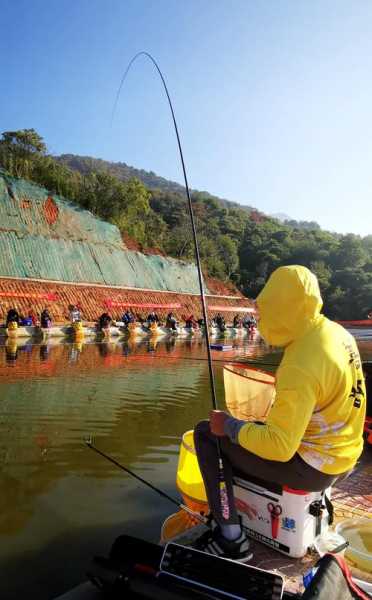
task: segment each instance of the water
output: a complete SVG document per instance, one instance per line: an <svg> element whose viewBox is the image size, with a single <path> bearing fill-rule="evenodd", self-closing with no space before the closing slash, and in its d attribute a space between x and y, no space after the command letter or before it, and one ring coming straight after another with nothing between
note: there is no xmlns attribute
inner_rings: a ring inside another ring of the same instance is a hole
<svg viewBox="0 0 372 600"><path fill-rule="evenodd" d="M97 447L175 496L175 478L180 437L199 420L208 416L210 405L209 383L205 347L202 340L183 341L169 340L157 343L67 344L41 346L28 343L16 345L12 342L0 348L0 471L1 486L0 505L0 599L19 598L30 592L40 600L51 598L81 581L92 554L106 554L113 540L121 533L132 533L154 541L159 539L161 521L176 508L87 448L82 440L91 434ZM265 353L264 345L228 341L236 347L228 352L215 352L217 395L223 402L222 365L227 360L249 355L259 356ZM267 359L274 363L275 356Z"/></svg>
<svg viewBox="0 0 372 600"><path fill-rule="evenodd" d="M180 437L198 421L207 417L211 406L205 346L202 340L180 341L173 339L159 342L79 344L58 343L46 346L10 343L0 347L0 599L8 600L29 596L42 600L53 598L81 581L90 559L95 554L106 555L115 537L123 533L138 535L157 542L163 519L177 508L122 472L86 447L82 440L91 434L98 447L172 495L176 495L175 478ZM234 347L230 352L214 352L217 394L223 406L222 364L228 361L248 357L269 369L279 361L279 353L268 353L264 346L247 340L243 342L228 340ZM372 343L360 342L364 358L372 358Z"/></svg>

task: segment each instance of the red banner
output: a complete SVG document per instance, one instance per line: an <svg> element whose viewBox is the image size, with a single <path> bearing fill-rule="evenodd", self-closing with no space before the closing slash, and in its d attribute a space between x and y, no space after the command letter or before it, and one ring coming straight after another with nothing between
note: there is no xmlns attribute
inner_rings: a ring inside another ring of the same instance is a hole
<svg viewBox="0 0 372 600"><path fill-rule="evenodd" d="M120 302L109 300L105 300L106 306L110 308L124 307L133 308L146 308L169 309L174 309L181 308L182 305L180 303L166 304L146 303Z"/></svg>
<svg viewBox="0 0 372 600"><path fill-rule="evenodd" d="M237 306L239 307L225 306L219 306L209 305L208 308L209 311L213 311L234 312L239 312L250 313L255 312L255 309L251 307L243 307Z"/></svg>
<svg viewBox="0 0 372 600"><path fill-rule="evenodd" d="M0 297L18 298L22 298L38 300L41 299L50 301L54 301L58 299L57 295L53 293L36 293L16 292L4 291L0 291Z"/></svg>

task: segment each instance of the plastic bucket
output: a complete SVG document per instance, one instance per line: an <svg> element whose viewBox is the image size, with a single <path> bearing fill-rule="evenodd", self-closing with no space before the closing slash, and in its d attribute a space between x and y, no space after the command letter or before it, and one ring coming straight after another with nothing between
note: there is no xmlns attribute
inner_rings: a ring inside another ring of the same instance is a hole
<svg viewBox="0 0 372 600"><path fill-rule="evenodd" d="M186 504L192 509L200 511L205 511L207 506L207 499L202 476L199 468L194 443L193 430L183 433L180 449L177 473L177 486L183 497Z"/></svg>

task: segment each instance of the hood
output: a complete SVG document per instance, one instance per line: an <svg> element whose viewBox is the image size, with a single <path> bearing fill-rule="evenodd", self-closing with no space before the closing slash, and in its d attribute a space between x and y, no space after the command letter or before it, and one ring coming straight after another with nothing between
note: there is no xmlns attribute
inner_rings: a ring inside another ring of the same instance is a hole
<svg viewBox="0 0 372 600"><path fill-rule="evenodd" d="M320 292L317 278L310 270L303 266L293 265L279 268L272 273L263 289L256 299L259 312L258 328L262 336L269 344L281 347L287 346L291 342L305 334L308 330L317 324L322 317L320 313L323 303Z"/></svg>

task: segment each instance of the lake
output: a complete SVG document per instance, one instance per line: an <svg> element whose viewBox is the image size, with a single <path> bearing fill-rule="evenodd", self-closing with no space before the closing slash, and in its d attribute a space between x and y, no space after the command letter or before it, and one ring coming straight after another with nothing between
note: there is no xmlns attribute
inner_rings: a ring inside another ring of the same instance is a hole
<svg viewBox="0 0 372 600"><path fill-rule="evenodd" d="M1 479L0 512L0 598L8 600L29 596L44 600L49 600L82 580L90 558L95 554L106 554L115 538L122 533L134 534L157 542L163 519L177 509L170 503L99 456L85 445L84 440L91 435L96 446L170 494L177 496L175 481L179 445L182 434L208 415L211 406L206 350L203 340L183 340L168 339L158 341L72 344L66 342L44 345L10 342L0 347L0 475ZM225 362L249 359L268 370L274 370L280 355L259 342L234 340L228 352L214 352L216 385L220 407L224 406L222 367ZM362 357L372 359L372 342L360 342Z"/></svg>

